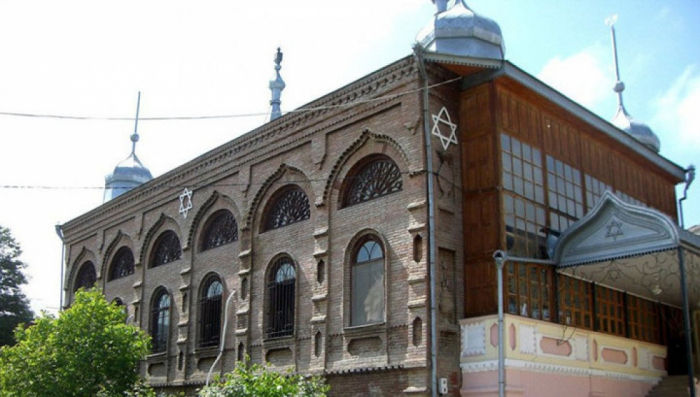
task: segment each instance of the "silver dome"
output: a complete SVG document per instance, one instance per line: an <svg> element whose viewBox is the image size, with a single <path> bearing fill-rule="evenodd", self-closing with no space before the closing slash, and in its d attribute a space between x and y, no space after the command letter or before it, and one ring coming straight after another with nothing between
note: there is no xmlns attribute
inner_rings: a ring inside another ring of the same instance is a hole
<svg viewBox="0 0 700 397"><path fill-rule="evenodd" d="M425 49L432 52L480 58L503 60L505 51L504 41L499 25L492 20L474 13L463 0L455 0L453 5L448 8L446 0L435 0L437 12L433 20L416 36L416 41Z"/></svg>
<svg viewBox="0 0 700 397"><path fill-rule="evenodd" d="M612 120L612 124L624 131L651 149L658 153L660 149L660 141L657 135L652 130L650 127L643 123L635 120L626 112L623 106L620 106L616 114Z"/></svg>
<svg viewBox="0 0 700 397"><path fill-rule="evenodd" d="M103 202L109 201L144 183L153 179L151 172L144 166L135 154L135 150L136 142L140 139L136 132L131 136L132 146L132 150L130 155L116 166L113 172L105 177L105 186Z"/></svg>

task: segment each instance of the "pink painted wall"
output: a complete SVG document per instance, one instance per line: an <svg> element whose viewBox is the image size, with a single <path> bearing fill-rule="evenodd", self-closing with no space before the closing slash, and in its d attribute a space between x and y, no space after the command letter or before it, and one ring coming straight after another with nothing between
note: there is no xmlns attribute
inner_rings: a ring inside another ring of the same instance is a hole
<svg viewBox="0 0 700 397"><path fill-rule="evenodd" d="M600 376L571 375L537 372L513 368L506 368L506 396L539 397L555 396L576 397L618 397L622 396L629 397L644 397L654 385L640 381L612 379ZM487 371L486 372L470 373L463 373L463 385L461 391L461 396L498 397L498 371Z"/></svg>

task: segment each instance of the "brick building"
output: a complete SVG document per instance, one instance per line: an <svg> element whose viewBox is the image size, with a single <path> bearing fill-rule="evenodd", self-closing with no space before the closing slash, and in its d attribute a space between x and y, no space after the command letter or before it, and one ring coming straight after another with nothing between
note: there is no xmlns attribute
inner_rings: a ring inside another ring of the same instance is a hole
<svg viewBox="0 0 700 397"><path fill-rule="evenodd" d="M700 238L677 227L675 185L686 180L686 171L657 154L652 135L638 135L634 126L614 125L599 118L503 59L503 40L496 22L474 14L461 2L437 1L438 14L418 38L416 52L272 121L151 181L136 157L125 165L137 168L141 184L62 226L66 248L64 291L68 307L77 288L97 285L109 299L123 303L130 320L153 335L153 351L139 369L153 386L191 390L202 386L223 342L223 353L214 373L224 373L246 356L281 370L326 375L334 395L434 395L445 390L454 395L527 395L557 395L563 390L572 395L614 395L626 389L643 396L664 374L688 372L682 367L671 369L670 358L691 356L675 345L685 340L683 303L700 297L700 291L680 291L683 258L691 276L700 277ZM493 252L502 252L502 289Z"/></svg>

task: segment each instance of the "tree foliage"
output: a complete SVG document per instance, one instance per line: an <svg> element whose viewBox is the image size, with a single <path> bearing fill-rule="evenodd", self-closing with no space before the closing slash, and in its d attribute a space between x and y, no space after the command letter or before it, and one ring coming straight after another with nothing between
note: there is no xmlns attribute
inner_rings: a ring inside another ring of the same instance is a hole
<svg viewBox="0 0 700 397"><path fill-rule="evenodd" d="M134 386L138 381L137 363L146 356L150 347L150 337L138 327L127 325L125 312L115 304L109 304L98 290L84 291L78 290L72 307L61 313L58 318L45 313L26 329L18 327L15 332L17 344L11 347L7 346L0 349L0 395L12 397L36 397L71 396L120 395Z"/></svg>
<svg viewBox="0 0 700 397"><path fill-rule="evenodd" d="M0 226L0 346L9 345L13 343L13 331L20 323L28 323L33 319L34 315L30 308L28 300L21 290L21 285L26 284L27 280L22 271L25 269L26 265L17 258L21 255L21 250L20 246L13 237L9 229Z"/></svg>
<svg viewBox="0 0 700 397"><path fill-rule="evenodd" d="M296 374L284 374L270 370L266 367L255 364L248 366L243 362L239 362L233 372L226 374L225 378L200 390L198 396L204 397L325 397L330 388L320 376L307 376Z"/></svg>

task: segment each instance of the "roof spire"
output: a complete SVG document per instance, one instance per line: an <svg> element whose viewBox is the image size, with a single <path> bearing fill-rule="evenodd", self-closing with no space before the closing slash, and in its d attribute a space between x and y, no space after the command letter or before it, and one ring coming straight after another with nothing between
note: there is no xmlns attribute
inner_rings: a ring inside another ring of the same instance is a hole
<svg viewBox="0 0 700 397"><path fill-rule="evenodd" d="M617 20L617 15L613 15L605 20L606 25L610 26L615 70L616 76L616 82L613 90L617 93L618 99L618 108L616 114L612 120L612 124L624 131L652 150L658 153L660 149L660 141L656 135L649 126L641 122L634 120L625 109L622 96L625 86L620 77L615 30L614 25Z"/></svg>
<svg viewBox="0 0 700 397"><path fill-rule="evenodd" d="M132 150L131 155L135 157L135 151L136 143L138 142L139 138L137 130L138 128L139 113L140 107L140 101L141 93L139 90L138 95L137 102L137 106L135 120L134 132L131 136L130 138L132 142Z"/></svg>
<svg viewBox="0 0 700 397"><path fill-rule="evenodd" d="M286 85L281 77L279 72L281 68L281 63L283 58L283 54L278 46L276 55L274 60L275 64L275 68L276 74L274 79L269 81L269 87L271 91L272 95L272 99L270 100L270 104L272 107L270 121L274 120L282 116L280 105L281 105L281 93Z"/></svg>
<svg viewBox="0 0 700 397"><path fill-rule="evenodd" d="M610 27L611 31L611 35L613 55L614 65L615 69L616 81L615 85L613 89L617 94L618 98L618 111L627 112L624 108L623 101L622 92L624 91L625 87L624 83L621 81L619 67L617 50L616 41L616 35L614 25L617 21L617 15L615 14L606 19L605 23Z"/></svg>

